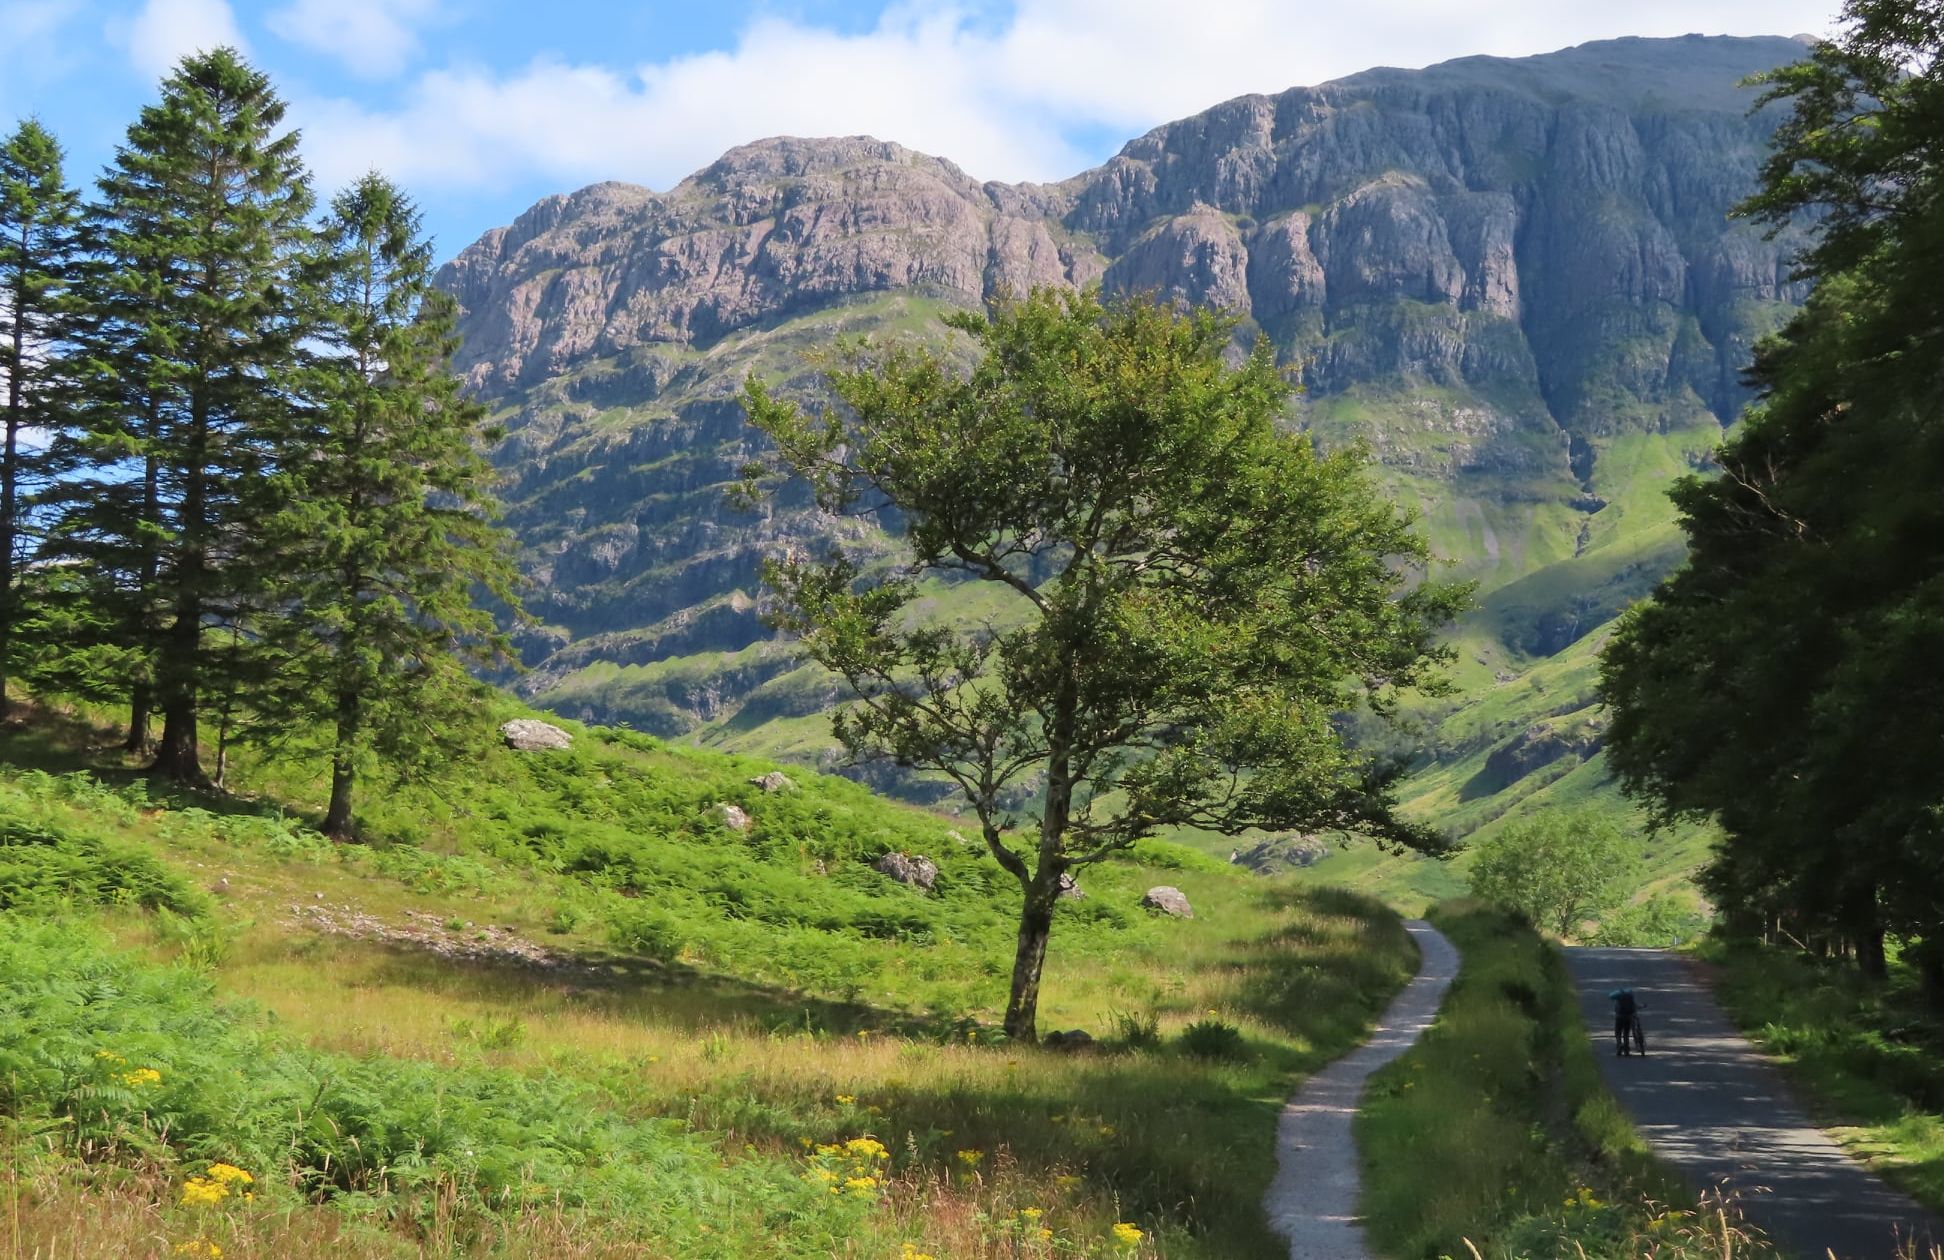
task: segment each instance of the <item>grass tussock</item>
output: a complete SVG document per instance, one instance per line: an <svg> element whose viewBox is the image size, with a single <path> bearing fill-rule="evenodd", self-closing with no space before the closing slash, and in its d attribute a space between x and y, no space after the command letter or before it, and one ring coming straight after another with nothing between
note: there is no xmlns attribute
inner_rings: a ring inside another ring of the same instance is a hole
<svg viewBox="0 0 1944 1260"><path fill-rule="evenodd" d="M1446 902L1433 910L1433 919L1461 950L1461 969L1435 1024L1411 1051L1373 1078L1357 1127L1364 1177L1363 1209L1371 1237L1383 1254L1400 1257L1477 1257L1481 1260L1679 1260L1765 1254L1760 1241L1727 1203L1692 1201L1677 1181L1657 1165L1603 1085L1581 1026L1574 991L1559 953L1519 919L1474 902Z"/></svg>

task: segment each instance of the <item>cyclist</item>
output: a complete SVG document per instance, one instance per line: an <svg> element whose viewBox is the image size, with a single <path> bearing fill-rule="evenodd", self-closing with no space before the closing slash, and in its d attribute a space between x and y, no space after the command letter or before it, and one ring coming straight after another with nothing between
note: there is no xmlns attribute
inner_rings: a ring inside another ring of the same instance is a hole
<svg viewBox="0 0 1944 1260"><path fill-rule="evenodd" d="M1644 1035L1639 1022L1636 994L1629 988L1622 988L1611 991L1608 995L1614 1006L1617 1053L1621 1056L1628 1056L1633 1048L1637 1048L1639 1053L1645 1054Z"/></svg>

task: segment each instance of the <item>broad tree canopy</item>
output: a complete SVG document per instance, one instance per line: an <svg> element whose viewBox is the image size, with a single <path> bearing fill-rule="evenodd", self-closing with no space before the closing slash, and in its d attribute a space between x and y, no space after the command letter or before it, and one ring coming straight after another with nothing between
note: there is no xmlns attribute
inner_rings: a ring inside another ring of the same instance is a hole
<svg viewBox="0 0 1944 1260"><path fill-rule="evenodd" d="M1026 917L1049 913L1063 874L1167 827L1341 829L1428 851L1442 848L1442 836L1393 815L1388 769L1339 739L1338 715L1364 705L1388 714L1401 690L1435 685L1442 654L1434 638L1464 600L1462 589L1422 579L1428 555L1405 515L1373 490L1362 450L1320 453L1307 437L1279 426L1291 389L1265 344L1231 368L1232 322L1141 300L1047 291L946 320L972 339L979 359L968 375L928 348L847 349L826 376L837 405L811 416L751 381L748 414L829 512L894 510L905 525L906 563L867 571L851 556L786 557L769 568L785 624L854 694L835 727L850 752L949 775L978 815L992 855L1026 887ZM919 619L910 607L925 576L992 582L1013 596L1011 610L983 622ZM1035 800L1032 834L1021 837L1007 801Z"/></svg>

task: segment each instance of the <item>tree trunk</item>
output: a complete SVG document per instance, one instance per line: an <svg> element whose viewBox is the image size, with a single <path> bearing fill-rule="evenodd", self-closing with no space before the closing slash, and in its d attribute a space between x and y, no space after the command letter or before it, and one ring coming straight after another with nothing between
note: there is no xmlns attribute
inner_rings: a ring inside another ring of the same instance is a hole
<svg viewBox="0 0 1944 1260"><path fill-rule="evenodd" d="M198 730L198 688L197 663L202 625L200 601L192 590L184 590L176 605L175 622L163 641L159 675L164 729L150 773L195 786L207 786L208 782L200 764Z"/></svg>
<svg viewBox="0 0 1944 1260"><path fill-rule="evenodd" d="M1921 983L1921 990L1930 1009L1934 1012L1944 1012L1944 950L1939 943L1928 938L1920 942L1915 952Z"/></svg>
<svg viewBox="0 0 1944 1260"><path fill-rule="evenodd" d="M1027 886L1021 914L1011 989L1003 1027L1009 1039L1030 1044L1037 1043L1037 1005L1040 983L1058 889L1058 874L1047 879L1044 870Z"/></svg>
<svg viewBox="0 0 1944 1260"><path fill-rule="evenodd" d="M10 295L13 309L12 354L9 366L9 395L5 431L4 452L0 454L0 718L10 710L7 688L17 616L15 554L18 532L19 453L17 440L25 419L23 383L25 313L20 309L25 288L24 280ZM24 241L21 268L25 270Z"/></svg>
<svg viewBox="0 0 1944 1260"><path fill-rule="evenodd" d="M1857 966L1864 976L1873 981L1887 981L1888 973L1884 939L1884 931L1877 907L1877 889L1872 886L1856 894L1848 908L1848 930L1853 942Z"/></svg>
<svg viewBox="0 0 1944 1260"><path fill-rule="evenodd" d="M340 841L353 839L353 798L355 783L355 756L360 714L359 698L355 690L340 689L337 706L336 736L332 758L332 784L330 800L322 828L325 835Z"/></svg>
<svg viewBox="0 0 1944 1260"><path fill-rule="evenodd" d="M130 716L124 746L125 751L140 755L148 752L150 744L151 692L147 682L139 679L130 686Z"/></svg>
<svg viewBox="0 0 1944 1260"><path fill-rule="evenodd" d="M191 435L184 461L184 486L180 513L182 541L180 558L171 575L174 621L160 643L157 678L164 719L163 737L150 772L196 786L208 786L200 764L197 726L199 694L203 683L201 653L204 583L207 575L206 460L209 438L206 405L200 397L195 400Z"/></svg>

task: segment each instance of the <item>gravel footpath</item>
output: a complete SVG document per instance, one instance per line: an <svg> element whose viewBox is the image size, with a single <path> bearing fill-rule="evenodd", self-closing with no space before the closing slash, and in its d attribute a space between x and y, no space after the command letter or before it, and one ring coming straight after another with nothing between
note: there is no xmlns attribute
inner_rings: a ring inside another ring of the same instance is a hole
<svg viewBox="0 0 1944 1260"><path fill-rule="evenodd" d="M1380 1019L1366 1044L1307 1079L1281 1113L1277 1138L1278 1173L1264 1198L1271 1226L1288 1241L1291 1260L1360 1260L1372 1256L1356 1213L1360 1190L1358 1155L1351 1126L1369 1076L1404 1053L1432 1023L1458 967L1459 955L1448 939L1426 922L1413 920L1404 924L1419 946L1419 972Z"/></svg>

